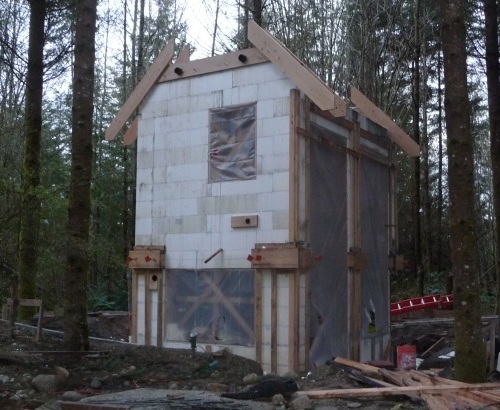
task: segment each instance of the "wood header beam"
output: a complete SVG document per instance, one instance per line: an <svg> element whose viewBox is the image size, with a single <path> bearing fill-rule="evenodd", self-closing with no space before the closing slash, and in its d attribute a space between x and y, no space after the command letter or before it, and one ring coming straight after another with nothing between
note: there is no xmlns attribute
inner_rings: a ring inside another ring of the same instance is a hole
<svg viewBox="0 0 500 410"><path fill-rule="evenodd" d="M412 157L418 157L420 154L420 146L407 134L398 126L394 122L391 118L365 96L355 87L351 85L351 101L358 109L360 113L376 123L387 129L390 138L395 143L405 152Z"/></svg>
<svg viewBox="0 0 500 410"><path fill-rule="evenodd" d="M105 137L106 140L113 140L117 135L134 112L144 99L147 94L169 66L173 57L175 44L175 39L171 39L164 48L134 90L125 103L120 109L106 130Z"/></svg>
<svg viewBox="0 0 500 410"><path fill-rule="evenodd" d="M260 50L269 60L289 77L291 81L317 105L323 110L331 112L336 117L342 117L347 115L347 103L337 95L310 69L301 61L285 46L269 33L252 20L248 21L248 38L252 44Z"/></svg>
<svg viewBox="0 0 500 410"><path fill-rule="evenodd" d="M223 55L218 55L201 59L189 61L185 61L182 57L182 53L169 70L164 73L158 81L161 82L176 80L182 78L186 78L247 66L268 62L269 60L258 50L253 48L231 52ZM183 72L179 74L175 73L175 68L180 68Z"/></svg>

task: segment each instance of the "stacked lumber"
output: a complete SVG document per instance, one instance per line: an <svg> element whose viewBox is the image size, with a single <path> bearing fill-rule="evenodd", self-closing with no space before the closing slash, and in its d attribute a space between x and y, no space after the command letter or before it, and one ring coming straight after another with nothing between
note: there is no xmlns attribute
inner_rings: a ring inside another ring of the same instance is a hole
<svg viewBox="0 0 500 410"><path fill-rule="evenodd" d="M430 374L414 370L388 370L338 357L333 361L337 364L361 373L367 380L371 380L376 387L346 389L302 391L298 393L306 395L312 399L384 397L390 396L403 395L422 398L430 410L444 410L462 408L476 409L485 408L500 408L500 383L469 384L443 378Z"/></svg>

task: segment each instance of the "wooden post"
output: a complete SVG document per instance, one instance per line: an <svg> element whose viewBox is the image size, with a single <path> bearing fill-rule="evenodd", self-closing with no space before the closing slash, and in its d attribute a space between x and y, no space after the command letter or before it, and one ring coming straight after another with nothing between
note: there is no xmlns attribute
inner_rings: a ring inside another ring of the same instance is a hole
<svg viewBox="0 0 500 410"><path fill-rule="evenodd" d="M350 136L349 143L351 149L351 153L348 157L348 191L348 245L351 255L354 254L354 263L348 263L348 318L349 340L349 359L356 361L360 360L361 307L361 272L362 266L358 263L357 258L361 256L361 225L360 182L360 174L361 170L360 157L358 154L360 143L360 124L356 121Z"/></svg>
<svg viewBox="0 0 500 410"><path fill-rule="evenodd" d="M273 268L271 275L271 373L277 373L277 349L278 345L277 340L277 307L278 291L278 287L277 272Z"/></svg>
<svg viewBox="0 0 500 410"><path fill-rule="evenodd" d="M17 281L11 285L10 290L10 296L11 302L9 308L9 324L8 335L9 339L14 339L14 333L15 323L17 315L17 310L19 302L18 295L18 286Z"/></svg>
<svg viewBox="0 0 500 410"><path fill-rule="evenodd" d="M262 271L258 268L255 272L254 281L255 279L254 288L255 297L254 308L255 315L254 324L255 345L256 357L256 362L262 363L262 302L262 288L263 284Z"/></svg>
<svg viewBox="0 0 500 410"><path fill-rule="evenodd" d="M289 168L289 242L294 243L298 241L299 209L299 136L297 130L300 126L300 91L296 89L292 89L290 92L290 117Z"/></svg>

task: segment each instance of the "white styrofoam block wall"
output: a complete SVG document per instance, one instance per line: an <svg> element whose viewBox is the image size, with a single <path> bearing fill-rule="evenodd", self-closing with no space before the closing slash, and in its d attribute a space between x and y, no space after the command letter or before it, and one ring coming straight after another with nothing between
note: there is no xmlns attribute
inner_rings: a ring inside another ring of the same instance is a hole
<svg viewBox="0 0 500 410"><path fill-rule="evenodd" d="M137 298L136 315L137 325L136 332L137 330L136 338L137 344L145 344L145 325L146 327L145 318L145 307L146 293L145 295L146 287L146 280L145 275L139 275L137 283Z"/></svg>
<svg viewBox="0 0 500 410"><path fill-rule="evenodd" d="M137 199L141 203L137 223L137 241L154 245L167 245L167 268L250 268L250 263L245 259L257 242L288 242L287 215L288 209L289 123L289 94L294 85L271 62L247 67L163 83L156 86L141 106L141 120L139 124ZM257 101L257 176L255 180L208 183L208 143L209 109ZM254 228L231 229L231 215L259 214L259 226ZM224 250L207 265L203 261L220 247ZM182 246L178 243L182 234ZM146 238L150 229L150 240Z"/></svg>

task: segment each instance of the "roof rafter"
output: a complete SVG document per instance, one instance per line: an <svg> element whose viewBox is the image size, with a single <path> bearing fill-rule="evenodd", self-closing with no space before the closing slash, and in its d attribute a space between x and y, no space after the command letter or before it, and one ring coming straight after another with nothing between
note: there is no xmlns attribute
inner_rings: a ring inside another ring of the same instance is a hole
<svg viewBox="0 0 500 410"><path fill-rule="evenodd" d="M252 44L262 52L269 60L289 77L291 81L313 101L321 110L331 112L332 116L339 117L347 116L347 103L330 89L318 76L294 55L291 51L268 32L252 20L248 21L248 38Z"/></svg>
<svg viewBox="0 0 500 410"><path fill-rule="evenodd" d="M152 87L156 84L158 80L167 69L171 63L174 53L175 43L175 39L171 38L163 49L160 54L147 71L141 80L127 100L120 109L106 130L105 137L106 140L113 140L124 126L130 117L138 107Z"/></svg>
<svg viewBox="0 0 500 410"><path fill-rule="evenodd" d="M387 129L388 134L392 141L398 145L402 150L412 157L418 157L420 154L420 146L407 134L384 112L379 108L355 87L351 85L351 101L357 108L361 114L378 124Z"/></svg>

